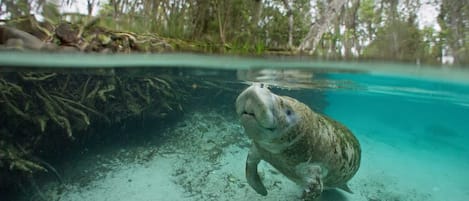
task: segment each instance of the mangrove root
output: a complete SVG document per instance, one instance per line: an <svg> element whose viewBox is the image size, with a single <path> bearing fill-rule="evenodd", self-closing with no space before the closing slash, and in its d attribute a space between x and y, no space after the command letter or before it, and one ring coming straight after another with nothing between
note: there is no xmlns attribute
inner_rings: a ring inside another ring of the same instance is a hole
<svg viewBox="0 0 469 201"><path fill-rule="evenodd" d="M26 81L43 81L56 76L57 75L56 73L52 73L41 76L33 76L33 74L29 74L27 75L22 73L18 73L21 78Z"/></svg>
<svg viewBox="0 0 469 201"><path fill-rule="evenodd" d="M0 155L2 160L7 164L9 169L12 170L16 170L22 172L32 173L36 171L47 171L45 168L38 164L37 164L32 161L25 159L24 156L28 154L24 151L22 151L18 150L15 146L11 145L7 145L4 147L0 148Z"/></svg>
<svg viewBox="0 0 469 201"><path fill-rule="evenodd" d="M101 98L102 101L106 102L107 99L106 98L105 93L111 92L115 90L115 86L114 85L110 85L108 86L104 89L99 90L97 93L98 93L98 97Z"/></svg>
<svg viewBox="0 0 469 201"><path fill-rule="evenodd" d="M94 114L98 116L103 118L104 119L108 122L110 122L109 118L103 114L93 109L82 104L78 102L76 102L72 100L61 97L55 95L51 95L55 98L64 102L64 103L68 103L72 105L74 105Z"/></svg>
<svg viewBox="0 0 469 201"><path fill-rule="evenodd" d="M90 76L89 75L86 81L83 86L82 94L81 95L80 102L83 102L84 101L87 90L88 85L92 77Z"/></svg>
<svg viewBox="0 0 469 201"><path fill-rule="evenodd" d="M90 121L88 115L84 112L78 109L73 107L63 100L67 100L64 98L63 98L53 95L50 96L54 98L54 99L62 105L62 107L69 111L77 114L81 116L82 116L83 120L86 124L86 125L90 125ZM69 102L74 102L70 100Z"/></svg>
<svg viewBox="0 0 469 201"><path fill-rule="evenodd" d="M73 138L72 131L69 120L63 116L57 113L59 113L59 112L63 114L65 113L62 108L59 107L57 103L54 102L47 93L41 88L43 87L38 87L43 90L38 90L42 93L36 92L37 97L38 97L43 101L45 108L46 112L48 115L56 124L65 129L67 133L70 138ZM43 93L44 95L40 94ZM47 96L48 98L45 97Z"/></svg>
<svg viewBox="0 0 469 201"><path fill-rule="evenodd" d="M0 93L5 102L10 109L16 114L20 116L25 119L29 120L29 116L28 116L22 111L20 109L13 105L2 91L0 91Z"/></svg>
<svg viewBox="0 0 469 201"><path fill-rule="evenodd" d="M45 201L47 201L46 197L42 191L40 189L36 183L34 177L33 178L32 174L28 174L28 180L31 186L35 191L37 195L40 199L40 200Z"/></svg>
<svg viewBox="0 0 469 201"><path fill-rule="evenodd" d="M35 162L42 165L46 170L47 168L47 172L51 172L56 178L59 183L64 184L64 180L63 179L55 168L50 164L43 160L39 158L34 156L30 156L30 159Z"/></svg>

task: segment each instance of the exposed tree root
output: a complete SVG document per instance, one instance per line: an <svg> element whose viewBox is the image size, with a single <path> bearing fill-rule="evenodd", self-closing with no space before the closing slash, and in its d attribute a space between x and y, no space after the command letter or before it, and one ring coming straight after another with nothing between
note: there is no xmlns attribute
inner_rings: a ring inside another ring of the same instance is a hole
<svg viewBox="0 0 469 201"><path fill-rule="evenodd" d="M34 190L35 191L35 195L32 195L30 199L32 200L34 199L36 195L40 198L41 201L46 201L50 200L46 198L46 197L39 187L35 181L35 180L32 174L28 174L28 180L31 186Z"/></svg>
<svg viewBox="0 0 469 201"><path fill-rule="evenodd" d="M72 105L74 105L88 111L89 112L102 118L108 122L110 122L109 118L103 114L93 109L82 104L78 102L72 101L72 100L61 97L54 95L50 95L57 99L63 101L64 103L68 103Z"/></svg>
<svg viewBox="0 0 469 201"><path fill-rule="evenodd" d="M21 148L21 146L19 150L17 147L10 144L5 144L7 145L2 145L5 147L0 148L0 159L5 162L5 163L11 171L18 171L23 172L32 173L36 171L46 171L46 169L40 165L35 163L32 161L28 160L26 156L29 154Z"/></svg>
<svg viewBox="0 0 469 201"><path fill-rule="evenodd" d="M84 112L78 109L73 107L63 100L65 100L65 98L61 98L57 96L53 95L50 96L53 98L65 109L82 117L83 120L87 126L90 125L90 120L87 114Z"/></svg>
<svg viewBox="0 0 469 201"><path fill-rule="evenodd" d="M14 105L13 105L2 91L0 91L0 93L4 101L9 108L11 108L14 113L20 116L25 119L29 120L30 119L29 116L28 116L22 111Z"/></svg>
<svg viewBox="0 0 469 201"><path fill-rule="evenodd" d="M68 74L66 78L65 82L61 89L62 94L67 88L70 80L70 74Z"/></svg>
<svg viewBox="0 0 469 201"><path fill-rule="evenodd" d="M43 102L45 107L45 111L48 116L58 125L63 128L66 129L67 133L70 138L73 138L72 131L71 126L70 128L70 123L67 118L64 117L58 114L57 110L56 112L56 107L54 107L51 100L46 98L45 96L41 95L41 93L37 92L36 93L37 97L39 97Z"/></svg>
<svg viewBox="0 0 469 201"><path fill-rule="evenodd" d="M181 103L186 93L182 88L178 88L179 83L163 75L147 75L135 77L124 74L115 73L106 75L90 73L67 74L56 72L42 72L10 72L0 75L0 126L0 169L18 172L22 178L28 178L32 188L36 191L35 199L47 200L34 179L34 174L38 172L47 172L54 175L59 182L64 182L57 170L48 163L33 156L40 150L55 149L50 147L43 147L55 143L60 143L66 135L68 139L83 138L85 131L95 132L100 129L103 124L120 123L133 118L141 118L145 113L155 118L162 118L172 110L177 109L182 110ZM65 133L61 136L56 134L61 132Z"/></svg>
<svg viewBox="0 0 469 201"><path fill-rule="evenodd" d="M111 92L115 90L115 86L113 85L109 85L105 88L100 90L99 89L97 93L99 98L103 101L106 102L107 100L106 96L105 95L106 93Z"/></svg>
<svg viewBox="0 0 469 201"><path fill-rule="evenodd" d="M23 80L28 81L43 81L51 78L56 76L57 75L56 73L52 73L40 76L34 76L38 74L36 74L18 73Z"/></svg>
<svg viewBox="0 0 469 201"><path fill-rule="evenodd" d="M86 81L83 86L82 92L80 98L81 96L80 101L81 102L83 102L84 101L86 96L87 90L88 85L92 77L90 76L89 75Z"/></svg>
<svg viewBox="0 0 469 201"><path fill-rule="evenodd" d="M61 182L59 183L63 184L65 183L63 179L58 172L52 165L41 159L37 157L31 156L30 155L30 159L35 162L42 165L46 170L54 175L58 182Z"/></svg>
<svg viewBox="0 0 469 201"><path fill-rule="evenodd" d="M97 84L96 84L94 89L89 93L88 94L86 97L86 99L92 99L96 97L96 93L97 93L100 87L101 83L101 81L98 81Z"/></svg>

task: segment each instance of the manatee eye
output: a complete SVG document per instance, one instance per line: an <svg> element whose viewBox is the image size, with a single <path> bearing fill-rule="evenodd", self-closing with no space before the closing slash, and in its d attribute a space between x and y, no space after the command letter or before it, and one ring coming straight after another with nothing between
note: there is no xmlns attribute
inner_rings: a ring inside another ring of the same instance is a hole
<svg viewBox="0 0 469 201"><path fill-rule="evenodd" d="M289 117L292 113L292 111L288 109L287 111L286 109L286 113Z"/></svg>

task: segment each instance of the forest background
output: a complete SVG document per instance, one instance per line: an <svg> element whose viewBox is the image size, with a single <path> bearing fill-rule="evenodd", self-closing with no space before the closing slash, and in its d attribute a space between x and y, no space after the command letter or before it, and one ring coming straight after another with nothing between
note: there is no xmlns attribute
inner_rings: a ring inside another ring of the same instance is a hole
<svg viewBox="0 0 469 201"><path fill-rule="evenodd" d="M186 41L190 44L203 44L202 52L213 53L255 54L307 54L315 58L330 59L361 59L373 59L403 61L415 63L463 65L469 63L469 0L318 0L314 1L302 0L127 0L1 0L0 5L0 15L3 21L14 19L26 15L34 14L44 21L55 23L65 20L74 23L79 23L93 17L99 19L99 26L113 30L131 32L137 34L157 34L162 37ZM74 12L73 7L86 8L84 13ZM433 24L421 23L433 19ZM68 7L73 9L62 9Z"/></svg>

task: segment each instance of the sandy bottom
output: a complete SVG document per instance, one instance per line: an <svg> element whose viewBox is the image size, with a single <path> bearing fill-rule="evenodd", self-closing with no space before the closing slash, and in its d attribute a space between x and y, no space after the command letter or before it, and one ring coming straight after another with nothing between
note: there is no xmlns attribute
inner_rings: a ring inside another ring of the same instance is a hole
<svg viewBox="0 0 469 201"><path fill-rule="evenodd" d="M244 176L244 163L250 145L237 119L230 114L224 114L218 111L200 111L188 114L175 126L159 133L154 133L155 137L143 145L112 149L100 153L88 154L81 159L77 159L64 170L65 185L49 182L40 188L52 200L65 201L91 200L96 201L127 201L131 200L146 201L172 201L179 200L186 201L229 200L275 201L300 200L301 188L287 179L266 163L261 163L259 170L269 193L267 196L258 195L247 183ZM320 199L326 201L446 201L469 201L468 175L469 163L457 160L458 156L445 157L445 153L432 153L432 149L415 148L410 144L390 142L386 139L376 138L377 130L369 127L356 127L352 129L357 135L362 145L363 151L362 165L357 175L348 183L355 194L351 194L338 190L327 190ZM382 126L378 121L375 126Z"/></svg>

